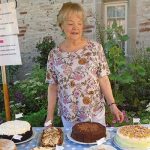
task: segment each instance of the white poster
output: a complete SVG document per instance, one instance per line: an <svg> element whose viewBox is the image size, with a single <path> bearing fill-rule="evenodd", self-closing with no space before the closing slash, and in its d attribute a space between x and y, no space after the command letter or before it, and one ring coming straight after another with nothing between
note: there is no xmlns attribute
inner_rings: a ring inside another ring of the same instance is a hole
<svg viewBox="0 0 150 150"><path fill-rule="evenodd" d="M6 3L0 4L0 36L5 35L18 34L19 32L17 18L16 14L15 3L13 2L8 2L10 3Z"/></svg>
<svg viewBox="0 0 150 150"><path fill-rule="evenodd" d="M20 65L22 64L21 59L19 45L18 39L17 35L12 35L10 36L6 36L0 37L0 66L9 65Z"/></svg>

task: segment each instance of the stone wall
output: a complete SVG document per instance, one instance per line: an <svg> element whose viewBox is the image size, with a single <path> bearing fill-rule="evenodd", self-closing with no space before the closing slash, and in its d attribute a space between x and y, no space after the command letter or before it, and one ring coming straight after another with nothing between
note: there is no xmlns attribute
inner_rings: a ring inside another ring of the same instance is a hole
<svg viewBox="0 0 150 150"><path fill-rule="evenodd" d="M17 9L16 7L19 29L19 42L22 60L23 63L19 72L18 77L19 78L23 78L24 75L32 70L32 66L34 65L33 58L33 57L37 56L36 45L36 43L40 41L46 36L52 36L57 45L58 44L63 40L63 37L60 28L57 26L56 19L57 14L63 3L67 2L70 0L22 0L17 0ZM85 35L90 38L95 38L94 16L95 12L95 0L71 0L70 1L75 2L81 3L85 10L87 15L87 25L85 29ZM6 2L6 0L2 0L2 3ZM15 1L13 0L8 0L11 1Z"/></svg>
<svg viewBox="0 0 150 150"><path fill-rule="evenodd" d="M137 47L139 48L143 48L143 47L145 48L150 47L150 0L137 0Z"/></svg>
<svg viewBox="0 0 150 150"><path fill-rule="evenodd" d="M104 20L104 9L103 2L113 2L109 0L17 0L17 15L19 27L19 41L23 65L22 65L18 75L18 79L24 77L24 75L32 70L32 66L34 66L33 57L37 56L36 43L42 40L46 36L52 36L57 45L63 40L63 36L62 36L60 28L57 26L56 19L57 14L63 3L70 1L75 2L81 3L85 10L87 15L87 22L85 30L85 34L88 38L92 39L96 39L95 32L95 23L94 19L96 12L100 20ZM139 48L146 47L150 47L150 41L149 43L150 33L150 0L128 0L128 34L130 38L128 42L128 55L132 55L137 47ZM1 0L2 3L6 2L7 0ZM122 0L112 0L115 1L124 1ZM8 0L13 2L15 0Z"/></svg>

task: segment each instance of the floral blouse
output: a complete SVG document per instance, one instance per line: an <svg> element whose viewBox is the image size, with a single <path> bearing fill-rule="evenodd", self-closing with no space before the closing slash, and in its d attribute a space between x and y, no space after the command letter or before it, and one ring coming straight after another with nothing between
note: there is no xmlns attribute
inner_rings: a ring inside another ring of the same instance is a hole
<svg viewBox="0 0 150 150"><path fill-rule="evenodd" d="M88 41L87 45L81 49L79 49L75 52L69 52L63 51L58 47L57 47L50 51L48 58L47 67L47 72L46 81L50 84L58 84L58 113L62 116L68 121L75 122L89 121L91 117L95 116L101 112L104 108L105 101L99 85L99 78L110 74L106 59L104 54L102 46L96 42L92 41Z"/></svg>

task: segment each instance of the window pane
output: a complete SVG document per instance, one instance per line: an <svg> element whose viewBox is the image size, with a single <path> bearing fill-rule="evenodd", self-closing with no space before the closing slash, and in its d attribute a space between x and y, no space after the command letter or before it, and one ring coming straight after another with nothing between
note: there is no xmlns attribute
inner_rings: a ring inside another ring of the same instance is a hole
<svg viewBox="0 0 150 150"><path fill-rule="evenodd" d="M109 6L107 10L107 17L110 18L116 18L117 17L115 7L113 6Z"/></svg>
<svg viewBox="0 0 150 150"><path fill-rule="evenodd" d="M117 24L122 26L124 31L125 31L125 5L119 5L117 6L108 6L107 9L107 25L110 26L113 24L114 20L118 23Z"/></svg>
<svg viewBox="0 0 150 150"><path fill-rule="evenodd" d="M110 18L125 18L125 6L108 6L107 9L107 17Z"/></svg>
<svg viewBox="0 0 150 150"><path fill-rule="evenodd" d="M108 18L112 18L113 16L113 9L112 11L113 7L108 7L107 12Z"/></svg>
<svg viewBox="0 0 150 150"><path fill-rule="evenodd" d="M121 33L125 34L126 32L126 20L127 22L126 13L126 5L122 4L115 4L117 5L111 4L113 5L109 4L111 5L106 5L106 15L107 13L106 20L106 25L109 27L111 27L114 21L118 24L116 25L122 26L123 30L123 32ZM122 49L123 47L124 53L126 50L126 42L122 42L121 45Z"/></svg>
<svg viewBox="0 0 150 150"><path fill-rule="evenodd" d="M119 18L125 18L125 6L118 6L117 8L116 6L117 16Z"/></svg>

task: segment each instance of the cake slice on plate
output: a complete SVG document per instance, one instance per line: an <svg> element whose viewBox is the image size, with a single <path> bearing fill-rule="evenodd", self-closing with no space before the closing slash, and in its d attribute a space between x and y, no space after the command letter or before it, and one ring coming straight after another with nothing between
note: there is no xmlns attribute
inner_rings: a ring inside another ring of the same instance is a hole
<svg viewBox="0 0 150 150"><path fill-rule="evenodd" d="M41 146L44 147L56 147L56 145L62 145L63 141L63 132L61 128L51 127L48 128L43 130L43 132L41 138Z"/></svg>

